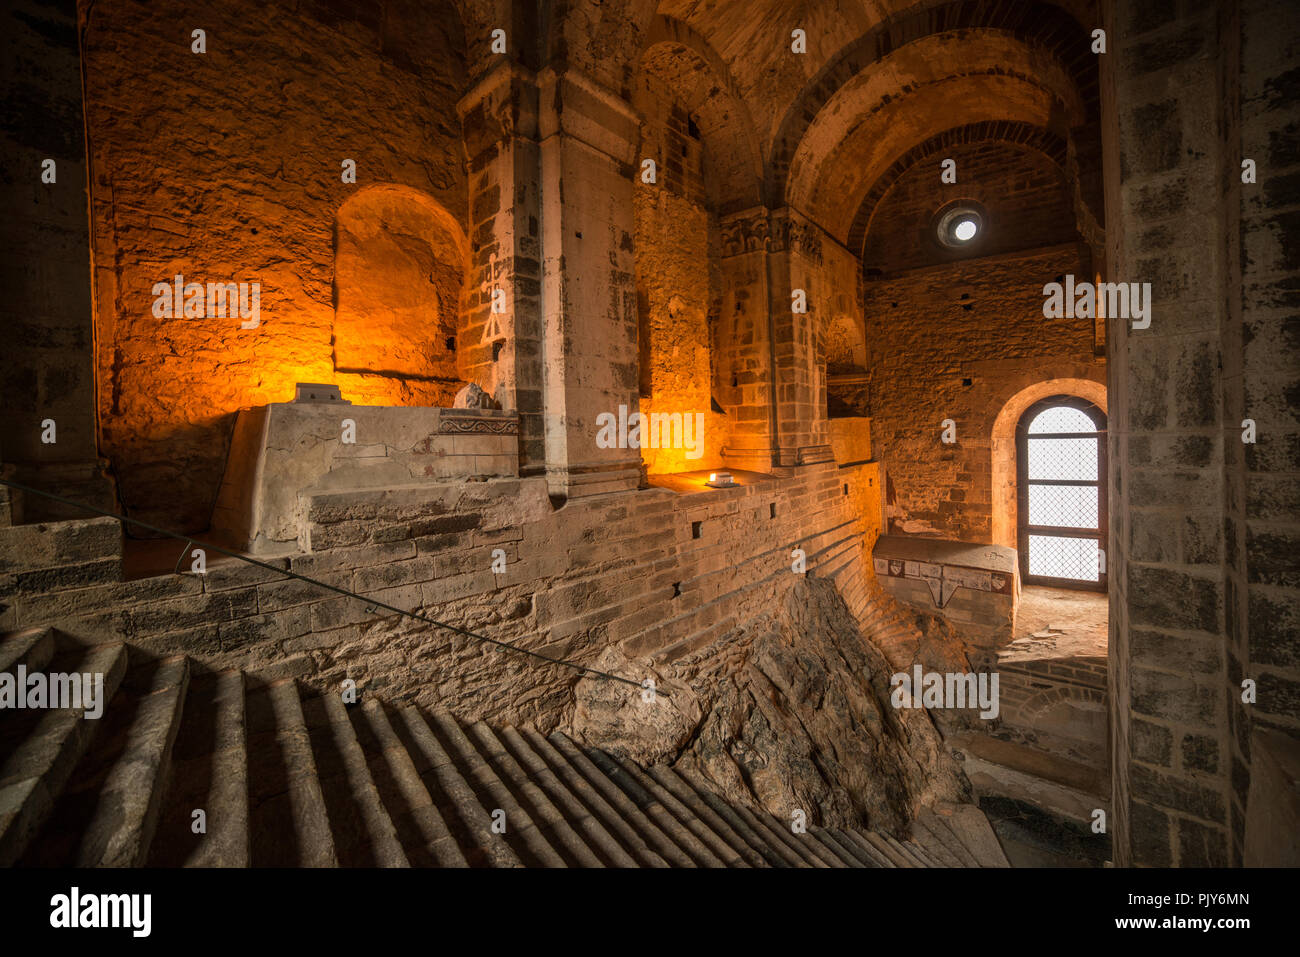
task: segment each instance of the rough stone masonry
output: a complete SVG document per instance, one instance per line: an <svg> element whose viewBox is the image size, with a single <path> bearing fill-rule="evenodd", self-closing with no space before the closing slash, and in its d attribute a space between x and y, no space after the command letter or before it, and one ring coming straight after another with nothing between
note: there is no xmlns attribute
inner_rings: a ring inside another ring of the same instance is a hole
<svg viewBox="0 0 1300 957"><path fill-rule="evenodd" d="M18 0L7 8L2 249L0 486L0 633L50 628L70 642L125 643L139 659L298 682L540 731L691 772L734 803L823 823L905 830L924 806L976 796L953 741L975 734L985 767L1096 783L1077 807L1108 816L1090 859L1153 867L1296 863L1300 656L1298 349L1291 282L1297 268L1296 15L1287 0L858 3L446 0L159 3ZM1093 589L1109 632L1105 661L1013 663L1002 720L889 706L892 672L984 673L1012 660L1019 605L1025 589ZM1065 281L1150 284L1149 326L1099 311L1048 313L1044 293ZM598 441L600 424L625 412L703 422L699 446ZM186 304L185 284L258 291L257 320ZM1092 429L1032 436L1039 413L1083 409ZM181 276L181 302L155 310L155 288ZM1087 726L1089 740L1054 749L1053 729ZM1035 451L1067 448L1087 461L1042 466ZM642 711L645 681L664 694Z"/></svg>

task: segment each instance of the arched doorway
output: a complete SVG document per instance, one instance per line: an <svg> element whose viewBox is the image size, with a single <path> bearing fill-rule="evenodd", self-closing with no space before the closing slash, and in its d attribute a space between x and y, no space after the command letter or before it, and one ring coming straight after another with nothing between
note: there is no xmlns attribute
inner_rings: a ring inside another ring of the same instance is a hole
<svg viewBox="0 0 1300 957"><path fill-rule="evenodd" d="M1106 414L1091 402L1074 396L1056 395L1040 400L1023 412L1017 424L1018 549L1023 583L1102 591L1106 589L1104 548L1107 534L1106 484Z"/></svg>

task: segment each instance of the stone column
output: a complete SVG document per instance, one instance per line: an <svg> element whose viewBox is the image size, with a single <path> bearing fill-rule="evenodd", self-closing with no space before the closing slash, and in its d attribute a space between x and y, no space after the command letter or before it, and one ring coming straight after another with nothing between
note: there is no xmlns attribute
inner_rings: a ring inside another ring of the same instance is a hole
<svg viewBox="0 0 1300 957"><path fill-rule="evenodd" d="M115 508L115 493L97 453L87 162L76 5L55 5L19 0L3 15L4 57L15 75L22 75L22 107L0 131L0 148L8 174L0 196L7 220L0 246L0 262L4 262L6 298L0 309L6 342L0 350L0 460L6 464L6 477L106 509ZM19 493L13 497L15 520L22 522L88 516L85 512Z"/></svg>
<svg viewBox="0 0 1300 957"><path fill-rule="evenodd" d="M774 378L770 303L773 297L768 288L768 210L762 206L725 217L721 223L723 295L719 319L718 341L723 378L720 396L732 425L723 453L726 463L736 469L768 473L776 460Z"/></svg>
<svg viewBox="0 0 1300 957"><path fill-rule="evenodd" d="M633 245L633 180L640 119L624 100L574 69L558 73L550 67L539 73L542 235L543 397L546 472L551 496L564 498L637 488L642 472L639 448L599 448L597 416L608 412L621 422L620 405L628 416L638 410L637 310Z"/></svg>
<svg viewBox="0 0 1300 957"><path fill-rule="evenodd" d="M505 60L481 79L459 103L469 170L469 234L472 258L458 352L461 375L488 390L503 409L518 411L520 420L520 473L529 475L544 470L545 458L542 395L541 251L540 246L540 148L537 141L538 91L535 73L525 67ZM498 293L504 312L493 312L494 295Z"/></svg>
<svg viewBox="0 0 1300 957"><path fill-rule="evenodd" d="M822 262L822 230L788 207L772 212L769 231L768 284L773 333L776 409L777 464L785 467L833 461L826 415L824 356L819 355L819 328L825 309L825 297L831 295L819 273ZM807 312L794 312L793 291L803 290Z"/></svg>

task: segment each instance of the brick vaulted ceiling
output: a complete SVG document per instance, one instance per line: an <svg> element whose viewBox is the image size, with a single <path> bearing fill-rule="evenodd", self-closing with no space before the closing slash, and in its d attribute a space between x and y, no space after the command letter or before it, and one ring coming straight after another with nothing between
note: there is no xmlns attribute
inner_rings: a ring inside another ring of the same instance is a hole
<svg viewBox="0 0 1300 957"><path fill-rule="evenodd" d="M1097 119L1096 61L1088 46L1095 17L1093 2L868 2L864 0L756 0L741 4L719 0L667 0L658 6L656 23L674 25L712 53L717 92L742 100L763 171L762 198L768 206L796 205L845 242L864 200L893 163L925 142L960 124L1015 124L1043 130L1059 141L1069 140L1070 131ZM790 31L798 26L807 32L807 54L790 54ZM649 43L664 41L662 26L644 32Z"/></svg>

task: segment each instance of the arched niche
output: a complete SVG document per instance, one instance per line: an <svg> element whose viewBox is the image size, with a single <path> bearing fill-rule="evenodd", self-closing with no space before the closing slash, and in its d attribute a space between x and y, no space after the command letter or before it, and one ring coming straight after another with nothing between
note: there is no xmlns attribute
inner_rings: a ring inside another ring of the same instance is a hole
<svg viewBox="0 0 1300 957"><path fill-rule="evenodd" d="M465 235L453 216L434 198L418 190L399 185L381 185L365 189L343 204L336 215L334 286L334 362L336 371L412 380L452 380L456 378L456 336L460 321L461 298L469 260Z"/></svg>

